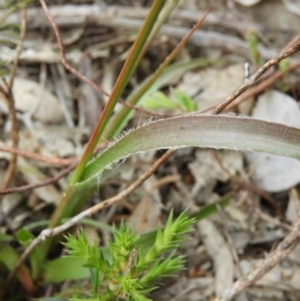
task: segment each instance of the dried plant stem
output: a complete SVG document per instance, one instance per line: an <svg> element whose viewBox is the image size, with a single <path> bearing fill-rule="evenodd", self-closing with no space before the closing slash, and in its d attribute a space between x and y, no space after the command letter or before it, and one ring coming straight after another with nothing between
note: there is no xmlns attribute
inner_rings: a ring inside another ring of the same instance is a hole
<svg viewBox="0 0 300 301"><path fill-rule="evenodd" d="M22 14L21 29L19 41L16 52L16 57L13 64L12 69L8 83L4 82L6 87L0 86L0 92L5 98L7 102L9 112L9 116L11 123L11 132L12 146L17 149L19 141L19 133L17 117L16 118L15 102L12 90L17 67L19 62L19 57L21 53L25 36L26 30L26 9L23 7ZM16 167L17 161L17 154L12 154L7 171L6 172L2 188L5 189L9 186L13 178ZM0 196L0 201L2 200L2 196Z"/></svg>
<svg viewBox="0 0 300 301"><path fill-rule="evenodd" d="M73 158L68 159L54 158L47 157L36 153L21 149L7 146L5 145L0 145L0 151L6 152L21 156L25 158L31 159L53 165L64 166L68 166L72 164L76 159L77 158L71 159Z"/></svg>
<svg viewBox="0 0 300 301"><path fill-rule="evenodd" d="M11 91L12 89L15 76L19 61L20 55L22 51L23 47L23 43L25 38L26 30L27 19L26 8L23 8L22 13L21 25L21 29L20 33L19 42L17 47L15 61L14 59L13 65L10 76L8 84L8 90Z"/></svg>
<svg viewBox="0 0 300 301"><path fill-rule="evenodd" d="M244 92L239 99L229 104L223 111L224 113L229 111L234 107L235 107L241 103L254 96L266 90L267 89L279 79L285 76L285 73L280 70L277 71L271 75L265 78L260 82L258 83L259 82L254 83L255 85L256 86L251 86L251 88ZM207 107L196 113L203 113L208 112L215 109L218 105L219 104L215 104ZM290 73L300 67L300 63L298 60L298 62L291 64L288 69Z"/></svg>
<svg viewBox="0 0 300 301"><path fill-rule="evenodd" d="M11 272L8 278L6 287L8 287L10 282L15 274L23 263L27 258L34 248L46 239L54 236L65 231L66 230L75 225L82 219L85 217L90 216L104 208L111 206L119 202L133 191L138 187L147 179L167 160L175 153L175 150L169 150L161 157L142 175L132 184L126 189L117 195L102 202L82 212L75 216L65 223L61 225L54 228L48 229L43 230L31 243L25 250L19 259L13 270Z"/></svg>
<svg viewBox="0 0 300 301"><path fill-rule="evenodd" d="M53 177L43 181L37 183L25 185L19 187L15 187L7 189L4 189L0 190L0 196L11 194L18 193L34 189L52 184L56 182L60 179L68 174L77 167L77 162L73 162L70 166L64 169L58 173Z"/></svg>
<svg viewBox="0 0 300 301"><path fill-rule="evenodd" d="M239 100L231 103L231 104L226 107L225 111L228 111L239 104L253 96L258 94L264 91L270 87L275 82L286 75L287 74L280 70L278 70L270 76L261 82L244 93L243 94ZM300 67L300 62L297 62L292 64L289 68L289 72L291 72Z"/></svg>
<svg viewBox="0 0 300 301"><path fill-rule="evenodd" d="M284 52L280 55L270 60L257 70L257 72L248 79L235 91L224 101L216 106L215 110L214 110L213 114L218 114L220 113L231 103L239 96L244 92L252 85L256 82L256 80L270 68L284 59L299 51L300 47L300 39L298 39L288 50Z"/></svg>
<svg viewBox="0 0 300 301"><path fill-rule="evenodd" d="M257 207L255 207L255 213L259 218L268 222L284 229L288 231L292 231L293 229L293 227L286 223L284 223L272 217L265 213L260 209Z"/></svg>
<svg viewBox="0 0 300 301"><path fill-rule="evenodd" d="M63 41L60 34L59 30L57 26L49 12L48 8L44 0L39 0L44 11L52 27L58 42L59 47L61 55L61 61L64 67L77 77L84 82L88 84L94 89L99 92L107 96L109 96L109 94L96 84L88 78L79 72L69 64L66 58L64 44L63 46Z"/></svg>
<svg viewBox="0 0 300 301"><path fill-rule="evenodd" d="M284 240L276 247L276 249L265 258L262 263L244 277L242 277L236 281L233 285L224 291L220 296L215 299L215 301L227 301L232 300L235 296L254 284L277 264L287 257L288 254L296 247L299 242L300 236L300 211L297 220L293 226L292 232L286 236Z"/></svg>

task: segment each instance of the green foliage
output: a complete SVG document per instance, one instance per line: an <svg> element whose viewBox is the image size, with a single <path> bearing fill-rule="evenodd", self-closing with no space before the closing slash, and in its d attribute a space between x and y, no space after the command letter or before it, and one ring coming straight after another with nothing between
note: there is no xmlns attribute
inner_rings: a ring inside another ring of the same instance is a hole
<svg viewBox="0 0 300 301"><path fill-rule="evenodd" d="M167 96L167 95L160 91L155 92L155 93L144 100L143 105L145 108L153 110L157 110L163 108L167 109L172 111L179 110L182 112L192 112L197 110L197 104L186 94L180 91L179 91L172 88L170 90L170 97Z"/></svg>
<svg viewBox="0 0 300 301"><path fill-rule="evenodd" d="M286 58L279 62L279 68L284 74L288 74L290 65L290 62L288 58Z"/></svg>
<svg viewBox="0 0 300 301"><path fill-rule="evenodd" d="M19 40L20 25L16 23L10 23L6 22L6 21L10 15L19 9L23 8L36 0L7 0L0 4L0 8L3 12L0 18L0 45L8 45L14 48L18 44ZM10 73L9 67L6 61L0 61L0 78Z"/></svg>
<svg viewBox="0 0 300 301"><path fill-rule="evenodd" d="M248 29L246 39L247 39L249 50L254 64L259 65L260 65L260 53L258 47L258 41L257 37L253 31Z"/></svg>
<svg viewBox="0 0 300 301"><path fill-rule="evenodd" d="M0 242L9 242L13 241L13 237L11 236L12 235L4 234L0 232Z"/></svg>
<svg viewBox="0 0 300 301"><path fill-rule="evenodd" d="M143 248L136 248L135 245L140 237L128 227L121 223L119 230L114 226L113 235L113 242L108 242L108 248L99 248L95 242L91 245L82 231L79 232L76 238L70 235L66 236L67 241L63 244L68 248L68 256L74 257L83 260L83 266L91 269L94 283L94 290L89 299L76 298L71 300L97 300L101 301L118 300L137 300L144 301L149 300L145 295L156 288L157 280L162 278L171 277L175 273L181 271L184 267L184 260L183 256L176 256L176 250L181 242L186 239L183 235L191 231L191 227L195 220L188 217L184 211L177 219L173 221L173 212L171 212L165 228L158 231L155 240L149 249Z"/></svg>
<svg viewBox="0 0 300 301"><path fill-rule="evenodd" d="M77 257L66 257L60 257L50 261L44 263L43 276L43 283L57 283L69 280L75 280L84 279L88 278L90 274L88 269L83 267L85 260Z"/></svg>
<svg viewBox="0 0 300 301"><path fill-rule="evenodd" d="M26 6L36 1L34 0L6 0L5 2L4 0L4 5L0 5L0 8L3 9L17 9L23 6Z"/></svg>
<svg viewBox="0 0 300 301"><path fill-rule="evenodd" d="M40 251L41 251L40 247L38 247L34 250L33 250L29 256L29 260L30 260L32 279L37 279L39 274L40 268L41 259L40 256ZM32 241L34 239L34 235L28 230L24 228L23 228L18 231L16 236L19 243L22 245L27 247Z"/></svg>

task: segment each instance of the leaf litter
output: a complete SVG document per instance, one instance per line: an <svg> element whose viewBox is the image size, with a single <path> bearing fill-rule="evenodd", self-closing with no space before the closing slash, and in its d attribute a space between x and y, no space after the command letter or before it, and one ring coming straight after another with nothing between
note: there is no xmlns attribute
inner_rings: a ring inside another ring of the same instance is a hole
<svg viewBox="0 0 300 301"><path fill-rule="evenodd" d="M188 206L184 190L188 191L190 211L199 210L202 206L214 203L228 193L232 193L229 204L224 211L220 208L212 215L199 222L191 238L182 248L181 253L187 255L187 270L153 294L153 300L211 300L215 295L219 295L236 279L263 260L265 255L287 234L287 230L280 227L276 222L291 223L295 220L295 211L299 209L298 199L299 167L298 161L261 154L247 154L210 150L179 150L157 173L148 183L134 193L113 211L104 210L97 218L105 217L108 223L118 222L123 219L141 232L149 232L166 219L165 209L174 207L177 214ZM49 26L36 18L38 25L29 27L28 37L25 41L14 87L16 105L20 126L20 148L55 158L75 158L80 155L97 117L104 105L105 98L94 93L67 73L57 78L51 68L46 70L48 80L44 83L38 81L42 64L55 65L59 63L60 57ZM109 21L105 24L87 24L78 29L65 18L64 24L60 24L62 33L74 33L75 38L66 43L66 58L84 73L110 91L120 65L124 60L134 30L128 30L130 20L139 19L138 14L143 5L132 1L115 1L117 11L127 6L135 13L129 18L123 17L124 25L117 28ZM247 45L245 29L254 28L262 45L272 53L278 53L297 32L299 23L299 3L289 0L237 0L233 1L219 1L217 14L230 15L231 26L225 27L218 25L219 17L215 23L204 25L204 29L222 36L225 41L233 38L240 42L241 47ZM201 48L193 38L185 50L188 59L203 56L216 60L225 60L227 64L188 71L182 76L165 83L164 93L168 96L171 88L187 94L197 105L198 110L203 110L223 100L244 81L244 62L252 59L247 48L231 49L220 41ZM286 83L280 82L270 90L249 99L245 105L234 108L234 112L263 119L289 123L299 127L298 84L297 72L292 81L288 75L287 90L282 89ZM238 300L299 300L299 246L286 259L236 299ZM9 196L0 205L1 233L7 233L12 229L20 228L40 220L48 220L50 216L46 206L25 216L30 199L34 199L38 206L44 203L54 206L59 199L63 185L52 184L23 194ZM167 36L156 39L140 69L134 75L125 93L129 94L154 68L162 59L160 53L169 53L178 38L176 32L191 24L180 16L180 10L193 13L207 8L207 1L182 1L178 13L178 21L171 18ZM106 179L107 183L90 202L98 202L118 193L146 169L155 156L159 156L160 152L155 152L148 158L140 156L129 159L118 168L111 171ZM61 168L30 160L19 158L17 172L13 185L17 186L39 182L58 172ZM1 98L0 103L1 117L1 144L10 145L8 111ZM61 8L70 3L75 10L80 5L109 7L108 1L60 1ZM0 59L12 63L15 54L10 45L0 45ZM137 111L130 122L130 126L136 126L149 118ZM1 152L1 165L0 182L3 182L8 154ZM101 241L110 234L89 229L92 237ZM267 193L278 202L279 212L266 199L262 191ZM257 208L274 219L268 221L255 213ZM178 176L160 183L155 189L155 183L166 178L175 171ZM56 89L59 80L64 82L60 91ZM263 17L271 11L275 15L271 18ZM89 49L89 60L84 55L85 49ZM68 117L73 122L74 128L67 122ZM250 68L257 70L253 61ZM65 84L69 85L68 91L64 90ZM29 113L31 122L25 119ZM60 289L56 287L55 292L60 294ZM235 259L234 252L238 257L238 263Z"/></svg>

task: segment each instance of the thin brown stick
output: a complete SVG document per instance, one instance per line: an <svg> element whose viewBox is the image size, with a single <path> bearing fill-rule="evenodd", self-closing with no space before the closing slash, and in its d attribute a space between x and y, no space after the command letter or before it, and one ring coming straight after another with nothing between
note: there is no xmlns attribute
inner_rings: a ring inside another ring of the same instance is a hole
<svg viewBox="0 0 300 301"><path fill-rule="evenodd" d="M47 163L52 165L67 166L71 165L77 158L71 159L52 158L40 155L39 154L28 151L22 149L11 147L4 145L0 145L0 151L6 152L14 154L21 156L25 158L31 159L42 162Z"/></svg>
<svg viewBox="0 0 300 301"><path fill-rule="evenodd" d="M274 83L278 80L286 75L287 74L280 70L278 70L270 76L263 81L259 83L259 84L251 88L243 94L239 100L235 102L232 102L228 107L227 106L225 111L227 111L238 105L249 98L262 92L269 88ZM289 67L289 72L291 72L300 67L300 62L296 62Z"/></svg>
<svg viewBox="0 0 300 301"><path fill-rule="evenodd" d="M257 70L257 72L248 79L235 91L224 101L222 103L218 104L213 113L213 114L217 114L220 113L231 103L239 96L249 88L249 86L253 85L260 76L264 74L267 70L284 59L299 51L300 47L300 39L298 39L289 49L280 55L270 60Z"/></svg>
<svg viewBox="0 0 300 301"><path fill-rule="evenodd" d="M283 53L295 43L296 43L299 38L300 40L300 34L299 34L293 38L285 45L281 52L282 53Z"/></svg>
<svg viewBox="0 0 300 301"><path fill-rule="evenodd" d="M133 191L137 188L146 180L167 160L175 153L175 150L169 150L161 157L142 175L133 183L127 188L117 195L102 202L80 213L72 218L67 222L61 225L54 228L48 229L43 230L31 243L25 250L19 259L13 270L11 272L7 280L6 288L8 287L10 282L15 274L23 263L27 258L34 248L46 239L54 236L66 230L75 225L83 218L91 215L103 209L119 202L127 196Z"/></svg>
<svg viewBox="0 0 300 301"><path fill-rule="evenodd" d="M22 11L21 28L20 34L19 41L16 51L16 56L12 67L10 76L8 84L8 90L11 91L12 89L15 76L19 61L20 56L23 48L23 44L25 37L27 25L27 18L26 7L23 7Z"/></svg>
<svg viewBox="0 0 300 301"><path fill-rule="evenodd" d="M266 90L267 89L278 80L286 75L287 74L280 70L278 70L271 75L267 77L260 82L259 83L255 83L256 85L252 87L243 93L239 99L239 100L233 102L224 109L224 112L230 111L232 108L236 106L250 98ZM196 112L199 113L204 113L214 109L218 106L218 104L214 104L205 108L200 111ZM299 61L289 66L288 71L291 72L299 68L300 67L300 63Z"/></svg>
<svg viewBox="0 0 300 301"><path fill-rule="evenodd" d="M32 184L24 185L19 187L15 187L7 189L0 190L0 196L3 195L12 194L16 193L23 192L52 184L56 182L60 179L65 176L72 171L76 167L78 162L73 162L70 166L64 169L57 174L53 177L52 178L48 178L47 180Z"/></svg>
<svg viewBox="0 0 300 301"><path fill-rule="evenodd" d="M16 70L18 65L19 59L22 49L26 31L26 10L24 7L22 11L22 16L21 29L19 41L16 52L16 57L14 61L9 81L6 85L6 92L5 88L1 87L0 91L4 96L6 98L9 112L9 116L11 121L11 134L12 144L14 148L18 148L19 138L19 133L17 117L16 118L15 102L12 90L14 78L15 78ZM6 172L2 188L5 189L9 187L11 182L13 178L17 163L17 154L12 154L7 171ZM0 201L2 201L2 197L0 197Z"/></svg>
<svg viewBox="0 0 300 301"><path fill-rule="evenodd" d="M215 301L227 301L231 300L238 294L254 284L269 271L277 264L287 257L288 254L296 247L299 242L300 236L300 212L299 212L297 220L293 226L292 232L286 236L281 243L277 246L275 250L266 257L261 264L260 264L250 272L246 276L239 279L230 287L224 291L222 295L215 299Z"/></svg>
<svg viewBox="0 0 300 301"><path fill-rule="evenodd" d="M261 197L265 199L268 203L272 205L276 211L276 215L280 213L280 207L277 201L269 195L266 192L252 184L248 181L241 181L237 183L243 188L251 191L257 194Z"/></svg>
<svg viewBox="0 0 300 301"><path fill-rule="evenodd" d="M61 55L61 61L64 67L68 70L78 78L84 82L88 84L94 89L99 92L107 96L109 96L109 94L96 84L88 78L83 75L70 65L69 64L66 58L64 44L63 46L63 41L60 34L59 30L57 26L49 12L48 8L44 0L39 0L44 11L52 27L58 42L59 47Z"/></svg>
<svg viewBox="0 0 300 301"><path fill-rule="evenodd" d="M292 232L293 227L274 218L265 213L260 209L257 207L255 207L255 211L254 211L257 216L261 219L273 224L286 230L290 232L291 230Z"/></svg>

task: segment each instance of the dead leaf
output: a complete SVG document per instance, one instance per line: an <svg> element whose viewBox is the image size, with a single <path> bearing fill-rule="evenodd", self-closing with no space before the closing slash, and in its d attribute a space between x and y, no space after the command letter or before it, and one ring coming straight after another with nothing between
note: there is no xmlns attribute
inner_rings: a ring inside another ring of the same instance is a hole
<svg viewBox="0 0 300 301"><path fill-rule="evenodd" d="M28 163L24 158L18 157L18 171L22 173L23 176L28 184L34 184L42 181L47 179L47 176L45 175L32 165ZM61 194L55 187L54 185L48 185L35 189L34 191L38 196L39 198L47 203L56 204L58 204L59 200L60 200Z"/></svg>
<svg viewBox="0 0 300 301"><path fill-rule="evenodd" d="M20 78L16 77L14 81L13 89L13 93L15 101L15 105L16 109L22 112L27 113L34 109L33 117L43 122L48 123L58 123L64 121L64 115L58 100L54 95L45 89L38 83L28 79ZM9 112L8 111L5 100L0 93L0 110L6 108L5 113ZM37 107L35 110L35 105Z"/></svg>
<svg viewBox="0 0 300 301"><path fill-rule="evenodd" d="M234 262L228 245L213 223L208 219L204 219L197 224L203 240L207 252L212 259L214 263L215 275L215 291L218 296L227 288L233 283L234 273Z"/></svg>
<svg viewBox="0 0 300 301"><path fill-rule="evenodd" d="M127 220L127 224L139 234L142 234L154 230L156 230L160 223L161 207L161 200L159 192L156 188L153 192L152 188L156 182L155 176L151 176L143 185L146 189L148 191L148 195L142 198L131 215Z"/></svg>
<svg viewBox="0 0 300 301"><path fill-rule="evenodd" d="M210 187L211 192L217 180L224 182L228 181L231 176L235 175L237 171L242 170L243 166L243 159L241 153L233 151L219 152L212 150L200 150L196 152L196 160L188 165L194 177L196 182L193 188L192 193L194 196L204 189Z"/></svg>

